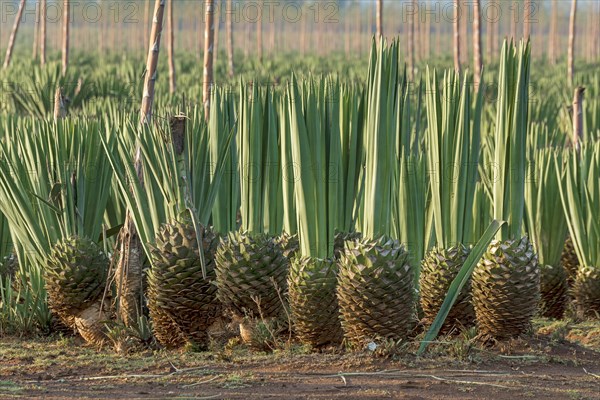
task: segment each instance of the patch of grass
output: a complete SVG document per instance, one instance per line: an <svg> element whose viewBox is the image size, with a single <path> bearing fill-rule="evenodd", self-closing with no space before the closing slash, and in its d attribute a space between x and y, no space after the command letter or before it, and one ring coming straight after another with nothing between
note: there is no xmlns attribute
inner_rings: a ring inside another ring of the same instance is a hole
<svg viewBox="0 0 600 400"><path fill-rule="evenodd" d="M10 394L15 395L22 394L23 388L14 382L6 380L0 380L0 394Z"/></svg>
<svg viewBox="0 0 600 400"><path fill-rule="evenodd" d="M580 393L578 391L572 390L567 391L569 398L569 399L574 400L583 400L584 398L584 396Z"/></svg>
<svg viewBox="0 0 600 400"><path fill-rule="evenodd" d="M253 378L253 374L239 374L235 373L227 376L221 387L228 389L236 389L241 388L250 387L249 381Z"/></svg>
<svg viewBox="0 0 600 400"><path fill-rule="evenodd" d="M538 335L543 335L548 336L553 344L563 343L567 335L572 324L572 320L558 320L554 321L545 319L534 320L534 331L536 331Z"/></svg>
<svg viewBox="0 0 600 400"><path fill-rule="evenodd" d="M600 351L600 320L594 320L578 321L571 319L566 319L557 321L539 318L541 319L535 319L533 323L535 332L541 336L547 336L553 344L563 343L566 341L572 342L596 351Z"/></svg>

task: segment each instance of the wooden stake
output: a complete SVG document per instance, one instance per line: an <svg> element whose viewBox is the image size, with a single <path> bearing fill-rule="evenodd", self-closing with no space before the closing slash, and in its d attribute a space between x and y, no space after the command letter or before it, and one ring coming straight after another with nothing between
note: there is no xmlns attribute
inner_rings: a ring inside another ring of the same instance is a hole
<svg viewBox="0 0 600 400"><path fill-rule="evenodd" d="M6 69L10 64L15 41L17 35L21 20L24 8L25 8L25 0L21 0L19 6L12 29L9 39L8 45L4 62L3 68Z"/></svg>
<svg viewBox="0 0 600 400"><path fill-rule="evenodd" d="M526 41L530 38L531 30L530 20L532 17L531 0L524 0L523 26L523 37Z"/></svg>
<svg viewBox="0 0 600 400"><path fill-rule="evenodd" d="M149 0L145 0L144 15L143 25L144 27L144 43L148 43L150 41L149 32L149 28L151 24L149 23L150 11L150 7L151 1ZM144 45L144 47L144 52L146 49Z"/></svg>
<svg viewBox="0 0 600 400"><path fill-rule="evenodd" d="M462 2L460 17L460 32L461 36L460 53L460 57L461 65L469 65L469 43L468 38L469 34L468 30L469 26L468 14L469 15L468 9L470 3L466 2Z"/></svg>
<svg viewBox="0 0 600 400"><path fill-rule="evenodd" d="M264 4L262 0L261 0L260 5L258 19L256 23L257 35L257 56L260 63L262 63L263 59L263 52L262 27L262 13L264 9Z"/></svg>
<svg viewBox="0 0 600 400"><path fill-rule="evenodd" d="M160 44L162 34L165 3L168 0L155 0L155 4L154 13L146 64L145 76L140 114L142 123L149 123L152 117L152 109L157 72Z"/></svg>
<svg viewBox="0 0 600 400"><path fill-rule="evenodd" d="M574 77L574 59L575 37L575 26L576 20L577 0L572 0L571 7L569 30L568 58L568 81L570 85L573 85Z"/></svg>
<svg viewBox="0 0 600 400"><path fill-rule="evenodd" d="M409 80L412 81L414 80L415 58L415 22L417 10L417 4L416 0L411 0L411 14L408 21L408 59L408 70Z"/></svg>
<svg viewBox="0 0 600 400"><path fill-rule="evenodd" d="M480 4L480 0L474 0L473 4L474 6L473 34L474 63L474 79L476 84L478 84L480 79L482 66L483 64L483 59L481 47L481 25Z"/></svg>
<svg viewBox="0 0 600 400"><path fill-rule="evenodd" d="M233 0L227 0L226 18L227 32L227 42L228 64L228 74L230 78L234 77L234 49L233 26L233 12L234 14L233 5Z"/></svg>
<svg viewBox="0 0 600 400"><path fill-rule="evenodd" d="M62 75L65 76L67 71L68 66L69 52L69 28L70 22L70 0L64 0L63 7L63 25L62 48Z"/></svg>
<svg viewBox="0 0 600 400"><path fill-rule="evenodd" d="M377 0L377 5L376 16L377 22L376 20L377 32L377 39L379 40L380 37L383 36L383 0Z"/></svg>
<svg viewBox="0 0 600 400"><path fill-rule="evenodd" d="M461 70L461 61L460 63L461 58L460 37L460 19L459 17L460 13L460 9L459 0L454 0L454 19L453 23L454 41L453 46L454 44L454 63L455 69L459 74Z"/></svg>
<svg viewBox="0 0 600 400"><path fill-rule="evenodd" d="M487 18L486 37L486 51L488 62L492 60L493 58L493 50L494 34L494 27L493 25L494 23L492 19L488 14L486 17Z"/></svg>
<svg viewBox="0 0 600 400"><path fill-rule="evenodd" d="M40 62L43 67L46 62L46 46L47 36L46 27L47 11L46 4L47 6L46 0L41 0L40 11L40 39L39 37L40 45Z"/></svg>
<svg viewBox="0 0 600 400"><path fill-rule="evenodd" d="M39 45L39 40L40 18L40 7L39 0L37 6L36 4L35 14L33 43L33 51L32 56L34 60L37 58L37 54Z"/></svg>
<svg viewBox="0 0 600 400"><path fill-rule="evenodd" d="M169 77L169 83L170 93L173 94L176 92L176 75L174 57L174 35L173 12L173 0L167 0L167 13L168 29L167 33L168 53Z"/></svg>
<svg viewBox="0 0 600 400"><path fill-rule="evenodd" d="M203 87L203 100L205 115L205 119L208 121L210 114L210 99L213 80L213 63L214 41L214 17L215 15L214 0L206 0L205 19L206 23L205 28L205 47L204 56Z"/></svg>

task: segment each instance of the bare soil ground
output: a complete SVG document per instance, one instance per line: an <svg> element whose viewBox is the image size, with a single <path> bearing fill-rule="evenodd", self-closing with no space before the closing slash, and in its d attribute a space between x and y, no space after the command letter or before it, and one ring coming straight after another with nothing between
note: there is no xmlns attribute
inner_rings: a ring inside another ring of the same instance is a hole
<svg viewBox="0 0 600 400"><path fill-rule="evenodd" d="M0 339L0 398L91 399L123 398L132 399L182 398L191 399L384 399L388 398L403 399L600 399L600 323L571 324L566 322L537 321L531 336L492 347L478 345L466 335L451 339L443 338L423 357L415 357L416 343L409 344L384 357L368 353L329 352L313 354L300 347L293 347L268 354L250 352L242 345L232 344L216 351L197 353L186 351L175 352L149 350L121 356L110 349L99 351L84 346L75 338Z"/></svg>

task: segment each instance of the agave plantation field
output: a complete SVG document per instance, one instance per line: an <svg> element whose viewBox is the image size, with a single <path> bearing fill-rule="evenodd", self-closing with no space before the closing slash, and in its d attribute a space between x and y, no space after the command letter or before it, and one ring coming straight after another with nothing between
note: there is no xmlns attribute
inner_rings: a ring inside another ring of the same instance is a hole
<svg viewBox="0 0 600 400"><path fill-rule="evenodd" d="M65 17L58 36L62 51L46 50L46 23L19 26L26 1L14 2L15 19L0 80L0 397L115 398L399 398L466 399L523 397L557 399L600 398L600 61L595 26L600 12L585 2L583 10L591 13L586 26L575 29L577 1L573 0L568 54L559 54L557 41L546 54L543 39L558 37L555 16L550 28L525 25L522 33L489 38L496 31L493 23L486 27L489 60L482 62L480 1L476 1L473 28L461 28L460 17L443 29L426 18L426 29L412 18L407 38L383 31L384 0L340 9L347 18L356 16L361 29L354 35L349 18L342 29L327 28L332 44L312 52L308 44L276 50L294 37L283 20L273 24L268 54L263 56L262 27L256 33L258 55L233 47L234 21L215 23L214 0L204 2L202 63L187 32L186 16L173 23L173 8L192 12L188 2L149 0L142 32L126 27L149 43L147 54L107 45L111 25L99 25L98 49L84 48L93 28ZM432 31L453 44L454 61L443 49L433 56L415 47L415 35L428 48ZM376 33L362 30L360 7L375 9ZM461 33L474 35L473 67L461 52ZM219 25L227 27L226 51L218 52ZM14 42L34 39L34 59ZM38 12L60 3L40 1ZM584 50L573 51L577 31ZM69 36L79 43L69 55ZM336 51L335 43L344 43L345 52ZM311 26L303 24L301 41Z"/></svg>

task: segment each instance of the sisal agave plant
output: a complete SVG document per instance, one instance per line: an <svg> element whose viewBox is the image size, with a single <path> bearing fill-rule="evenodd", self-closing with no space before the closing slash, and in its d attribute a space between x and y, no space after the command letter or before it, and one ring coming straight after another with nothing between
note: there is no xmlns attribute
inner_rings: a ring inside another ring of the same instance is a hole
<svg viewBox="0 0 600 400"><path fill-rule="evenodd" d="M436 246L428 252L422 264L420 278L421 305L423 310L425 323L430 324L437 314L450 285L461 269L470 252L469 235L473 223L472 212L478 172L480 145L480 124L482 104L482 90L478 92L474 104L471 104L471 87L468 80L468 73L462 79L457 73L448 71L440 82L435 69L432 74L428 69L427 74L426 108L429 122L427 132L428 170L431 174L430 179ZM469 280L457 299L446 320L445 330L454 327L467 327L474 324L475 314L471 301L471 286Z"/></svg>
<svg viewBox="0 0 600 400"><path fill-rule="evenodd" d="M45 301L44 285L33 278L44 280L50 308L68 328L76 330L89 342L99 345L105 341L104 321L108 316L101 298L105 290L108 259L98 242L101 237L103 216L110 189L111 170L104 153L96 151L100 145L99 131L104 131L104 125L110 123L85 120L54 123L36 120L23 120L9 131L10 141L0 144L0 151L5 162L0 163L0 195L4 200L0 206L10 225L13 237L22 251L18 252L21 274L29 278L28 284L38 288L37 298ZM112 148L113 139L106 137L106 147Z"/></svg>
<svg viewBox="0 0 600 400"><path fill-rule="evenodd" d="M293 75L287 96L290 133L284 133L282 144L290 149L291 157L287 164L295 165L300 175L293 177L297 220L300 243L299 254L291 260L290 273L288 279L290 305L294 331L301 342L317 347L341 342L343 334L339 320L338 302L336 297L337 267L334 261L334 233L336 229L344 229L343 222L347 210L344 206L345 182L338 174L342 161L342 138L339 122L339 102L333 95L338 89L337 83L328 79L324 82L314 83L310 81L302 87L302 95Z"/></svg>
<svg viewBox="0 0 600 400"><path fill-rule="evenodd" d="M284 310L281 298L286 289L286 280L289 263L275 237L281 232L283 221L283 203L277 129L278 123L275 111L273 93L269 90L260 89L255 85L241 84L240 103L238 111L239 126L237 142L240 176L241 212L241 230L232 232L221 240L216 256L216 281L218 297L226 309L233 313L237 320L245 317L270 319L282 316Z"/></svg>
<svg viewBox="0 0 600 400"><path fill-rule="evenodd" d="M147 292L148 306L156 339L165 347L177 347L187 342L200 348L206 347L208 340L208 330L220 315L221 307L216 298L214 259L218 238L208 224L221 180L230 147L232 134L228 132L217 148L220 161L211 170L208 127L199 109L195 109L188 124L183 116L172 118L169 134L165 135L159 127L137 126L134 121L126 122L123 131L128 134L119 138L118 154L108 154L124 200L133 213L133 218L147 256L152 263L148 273ZM127 179L137 175L130 155L137 140L145 166L143 175L144 187L135 179Z"/></svg>
<svg viewBox="0 0 600 400"><path fill-rule="evenodd" d="M560 195L565 213L569 230L578 258L581 263L577 271L573 288L573 295L578 314L582 316L588 316L597 317L600 313L600 225L597 212L600 206L600 187L598 183L598 177L600 173L600 142L591 141L582 145L580 152L570 151L566 158L566 163L561 163L558 155L556 163L556 174L560 179L559 184Z"/></svg>
<svg viewBox="0 0 600 400"><path fill-rule="evenodd" d="M562 206L559 191L560 180L565 177L557 174L554 164L555 160L555 148L547 146L547 139L550 135L547 129L543 125L533 124L528 142L528 149L527 178L525 184L526 229L538 256L538 262L540 267L541 293L540 311L543 316L558 319L562 318L567 304L567 283L565 270L561 264L561 251L567 235L567 224L563 213L556 213ZM562 164L562 159L557 161Z"/></svg>
<svg viewBox="0 0 600 400"><path fill-rule="evenodd" d="M364 183L364 198L361 205L362 215L357 224L365 238L346 242L346 247L339 260L339 272L337 292L341 319L345 337L351 344L361 347L374 340L398 340L406 338L415 325L415 306L414 273L407 250L398 241L391 238L392 231L393 197L397 192L394 187L394 180L396 156L396 141L401 128L399 122L405 95L405 86L401 84L399 68L398 42L394 41L389 46L382 38L379 46L372 45L365 116L364 147L365 160Z"/></svg>
<svg viewBox="0 0 600 400"><path fill-rule="evenodd" d="M472 280L473 300L479 332L482 336L499 339L517 336L524 333L530 326L532 317L535 315L540 296L539 289L540 276L536 254L528 237L523 235L522 226L525 208L524 197L526 166L526 140L528 129L528 90L530 59L530 43L521 42L517 49L512 43L504 42L501 58L499 78L499 92L495 128L494 161L496 169L493 179L493 213L495 219L508 222L501 229L474 271Z"/></svg>

